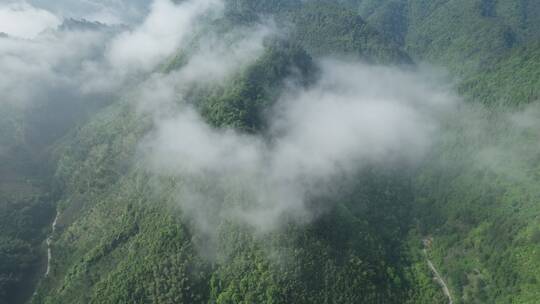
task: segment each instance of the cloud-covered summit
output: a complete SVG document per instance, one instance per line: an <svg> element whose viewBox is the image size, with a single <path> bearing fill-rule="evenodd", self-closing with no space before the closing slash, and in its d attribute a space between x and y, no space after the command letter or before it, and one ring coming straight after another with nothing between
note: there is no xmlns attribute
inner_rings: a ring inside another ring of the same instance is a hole
<svg viewBox="0 0 540 304"><path fill-rule="evenodd" d="M248 225L260 232L272 231L282 226L284 217L308 220L317 212L307 207L310 196L321 195L330 190L339 176L351 176L367 166L392 166L400 163L416 164L430 148L446 112L454 108L457 99L449 91L426 81L428 74L387 67L375 67L360 63L324 59L320 64L320 79L313 85L306 88L294 86L285 91L267 118L269 128L267 136L245 134L231 129L214 129L188 103L179 107L176 114L156 121L157 129L146 139L144 152L149 161L149 169L159 175L176 176L182 180L177 199L183 210L192 217L199 228L211 234L220 222L229 220ZM207 191L204 184L212 184L213 191Z"/></svg>

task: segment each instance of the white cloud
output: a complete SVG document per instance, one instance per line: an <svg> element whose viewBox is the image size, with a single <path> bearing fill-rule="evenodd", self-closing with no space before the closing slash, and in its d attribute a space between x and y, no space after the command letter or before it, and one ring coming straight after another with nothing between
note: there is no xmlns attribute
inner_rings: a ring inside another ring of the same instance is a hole
<svg viewBox="0 0 540 304"><path fill-rule="evenodd" d="M60 25L61 21L58 17L45 10L33 7L25 2L20 2L0 5L0 31L12 36L30 39L35 37L42 32L48 29L53 29Z"/></svg>
<svg viewBox="0 0 540 304"><path fill-rule="evenodd" d="M173 54L180 46L188 34L192 34L196 21L211 10L220 10L222 3L218 0L191 0L176 4L169 0L155 0L152 5L150 13L142 24L134 30L120 35L113 43L108 52L108 58L115 68L133 71L149 71L160 62Z"/></svg>
<svg viewBox="0 0 540 304"><path fill-rule="evenodd" d="M2 72L0 76L0 89L3 93L3 97L0 103L8 103L22 107L32 104L45 103L48 99L73 98L75 103L80 96L79 91L80 84L84 82L86 77L83 66L85 61L94 59L99 56L100 50L105 42L105 34L88 30L87 32L51 32L31 40L27 40L12 38L0 38L0 68Z"/></svg>
<svg viewBox="0 0 540 304"><path fill-rule="evenodd" d="M178 201L185 213L193 217L195 224L208 233L212 233L221 220L232 220L249 225L262 232L278 229L284 217L290 216L305 220L311 218L313 210L305 206L310 194L322 194L331 187L333 177L354 173L368 165L389 165L397 162L416 163L430 147L441 117L454 103L455 99L450 93L425 83L422 75L393 68L375 67L357 63L334 61L324 61L321 66L322 77L315 86L307 88L295 88L283 96L269 118L271 138L242 134L232 130L217 130L211 127L188 105L183 105L175 116L156 120L157 129L144 145L151 170L159 174L181 177Z"/></svg>
<svg viewBox="0 0 540 304"><path fill-rule="evenodd" d="M130 31L120 27L93 26L83 21L78 27L54 29L60 21L50 13L21 2L6 4L0 10L0 14L10 14L8 19L0 18L0 26L9 34L13 35L15 30L30 39L23 39L11 36L7 37L0 37L0 88L4 94L0 102L23 107L33 104L44 104L49 100L71 100L75 103L88 100L117 96L123 90L144 78L166 59L174 55L182 45L184 38L197 29L196 18L210 10L220 10L220 0L188 1L178 5L168 0L156 0L152 6L149 14L141 24L132 26ZM34 16L49 16L43 20L51 19L50 25ZM12 26L13 30L7 28L4 24Z"/></svg>

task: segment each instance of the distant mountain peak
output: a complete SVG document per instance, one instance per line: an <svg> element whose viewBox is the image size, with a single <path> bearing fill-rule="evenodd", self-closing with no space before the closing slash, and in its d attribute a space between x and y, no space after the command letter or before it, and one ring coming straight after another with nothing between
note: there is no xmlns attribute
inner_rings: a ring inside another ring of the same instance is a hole
<svg viewBox="0 0 540 304"><path fill-rule="evenodd" d="M86 19L82 19L68 18L63 21L63 22L58 28L59 31L89 31L112 30L120 30L125 28L128 26L122 25L110 25L96 21L90 21Z"/></svg>

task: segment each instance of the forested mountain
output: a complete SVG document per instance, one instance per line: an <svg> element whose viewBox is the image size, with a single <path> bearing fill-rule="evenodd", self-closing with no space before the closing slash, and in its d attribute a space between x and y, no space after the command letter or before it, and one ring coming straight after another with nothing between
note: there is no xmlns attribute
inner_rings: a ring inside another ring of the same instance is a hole
<svg viewBox="0 0 540 304"><path fill-rule="evenodd" d="M540 5L536 1L460 0L345 0L339 1L263 0L155 0L144 23L110 27L101 22L67 19L61 25L38 34L34 40L0 36L0 66L8 71L6 79L0 77L0 88L7 88L0 105L0 303L449 303L537 303L540 298L540 91ZM39 64L36 74L24 64Z"/></svg>
<svg viewBox="0 0 540 304"><path fill-rule="evenodd" d="M427 61L442 65L466 79L471 78L460 88L463 94L472 94L475 99L490 103L505 100L515 103L529 102L538 96L538 85L531 83L538 80L537 75L533 75L537 70L535 56L538 49L538 34L540 5L535 1L497 1L493 0L463 1L458 0L446 1L400 0L366 1L351 1L358 10L360 15L372 26L393 39L406 49L407 53L418 61ZM509 72L510 67L520 72ZM521 77L527 78L526 82Z"/></svg>
<svg viewBox="0 0 540 304"><path fill-rule="evenodd" d="M539 97L538 35L540 6L534 1L358 1L359 12L371 25L398 40L413 58L443 65L459 76L458 91L472 102L488 104L488 123L480 126L468 121L470 129L488 129L478 137L472 130L464 130L450 143L453 147L445 146L435 158L445 157L450 162L437 170L433 163L426 166L418 181L415 207L419 208L422 220L430 232L436 231L435 252L458 299L465 303L534 303L539 298L537 249L538 211L538 169L537 123L519 129L508 122L509 113L533 103L533 109ZM478 154L494 152L500 154L484 162ZM471 120L480 119L474 115Z"/></svg>

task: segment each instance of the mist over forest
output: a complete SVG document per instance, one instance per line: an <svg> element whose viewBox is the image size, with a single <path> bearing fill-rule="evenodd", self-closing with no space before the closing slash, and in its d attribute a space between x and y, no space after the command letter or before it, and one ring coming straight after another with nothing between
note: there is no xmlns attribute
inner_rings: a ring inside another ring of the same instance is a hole
<svg viewBox="0 0 540 304"><path fill-rule="evenodd" d="M86 1L7 0L0 2L0 224L0 303L537 303L540 296L540 21L540 6L535 1L459 0L210 0Z"/></svg>

